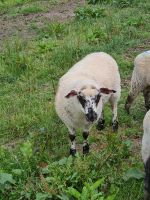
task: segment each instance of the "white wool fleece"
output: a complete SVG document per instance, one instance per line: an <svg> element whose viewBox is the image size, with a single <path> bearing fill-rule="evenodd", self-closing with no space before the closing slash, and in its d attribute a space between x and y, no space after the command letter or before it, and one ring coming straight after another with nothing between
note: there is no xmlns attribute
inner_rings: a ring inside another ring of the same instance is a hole
<svg viewBox="0 0 150 200"><path fill-rule="evenodd" d="M145 164L146 162L150 156L150 109L146 114L144 118L143 125L144 132L142 140L142 158Z"/></svg>
<svg viewBox="0 0 150 200"><path fill-rule="evenodd" d="M103 95L102 101L101 99L98 106L98 115L100 116L101 115L103 103L107 102L113 94L115 97L117 102L119 100L120 96L120 77L118 69L118 66L115 60L109 55L103 52L98 52L100 53L94 53L90 54L85 57L80 61L73 66L64 76L60 79L58 89L56 96L55 103L57 113L59 116L69 129L71 127L77 127L77 128L89 126L91 125L85 120L85 116L81 111L80 113L81 107L80 103L77 100L77 98L73 98L67 99L64 97L72 90L80 91L81 88L85 86L90 85L94 86L98 90L103 87L104 88L108 88L117 91L116 93L107 95Z"/></svg>
<svg viewBox="0 0 150 200"><path fill-rule="evenodd" d="M140 92L141 91L146 87L150 85L150 51L146 51L142 53L137 56L134 61L134 68L131 81L131 91L133 92L137 90Z"/></svg>

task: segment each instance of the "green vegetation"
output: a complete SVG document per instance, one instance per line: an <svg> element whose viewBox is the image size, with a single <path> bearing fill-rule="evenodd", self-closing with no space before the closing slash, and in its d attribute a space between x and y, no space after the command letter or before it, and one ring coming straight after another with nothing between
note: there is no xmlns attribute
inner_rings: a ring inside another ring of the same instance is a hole
<svg viewBox="0 0 150 200"><path fill-rule="evenodd" d="M61 4L59 3L67 2L67 0L63 1L64 0L48 0L48 3L47 0L42 1L38 0L39 1L35 0L0 0L0 14L4 14L6 13L11 16L15 16L15 17L20 14L24 14L25 15L32 13L36 13L44 11L46 12L49 6L50 8L54 5Z"/></svg>
<svg viewBox="0 0 150 200"><path fill-rule="evenodd" d="M131 7L137 4L142 3L143 3L143 1L137 0L116 0L118 1L114 0L88 0L86 1L90 4L94 4L94 5L99 3L100 4L109 4L113 6L116 6L120 8Z"/></svg>
<svg viewBox="0 0 150 200"><path fill-rule="evenodd" d="M93 18L98 18L103 17L107 14L105 14L105 10L102 8L100 8L88 6L87 7L83 7L79 8L75 11L76 17L76 18L82 20L80 19Z"/></svg>
<svg viewBox="0 0 150 200"><path fill-rule="evenodd" d="M89 1L92 5L86 5L75 10L76 17L71 21L47 23L40 27L32 20L29 30L34 30L36 35L30 40L26 40L16 37L11 37L5 41L3 48L0 53L0 145L0 199L4 200L29 199L43 200L50 199L56 199L69 200L73 199L84 200L88 199L95 200L140 200L143 195L143 165L140 155L140 146L142 134L142 123L145 112L143 97L139 96L132 107L130 117L125 113L124 108L125 100L129 90L129 82L133 67L133 59L140 52L150 48L149 43L149 35L150 25L149 21L150 13L150 4L149 0L141 1L136 0L126 6L122 6L122 1L115 1L121 6L116 6L110 1ZM119 128L118 133L112 133L110 124L111 114L109 106L105 107L106 129L99 133L94 126L91 131L89 139L91 146L91 151L89 155L84 158L81 153L82 139L80 129L77 136L79 152L75 158L68 157L69 147L67 129L57 116L54 107L54 101L58 80L71 66L88 53L96 51L104 51L112 55L117 61L120 68L120 72L122 80L122 95L119 104ZM31 9L36 2L30 1L12 0L14 1L5 1L0 3L0 12L10 16L11 11L10 7L17 10L21 13L41 12L42 7ZM63 1L53 1L58 4Z"/></svg>

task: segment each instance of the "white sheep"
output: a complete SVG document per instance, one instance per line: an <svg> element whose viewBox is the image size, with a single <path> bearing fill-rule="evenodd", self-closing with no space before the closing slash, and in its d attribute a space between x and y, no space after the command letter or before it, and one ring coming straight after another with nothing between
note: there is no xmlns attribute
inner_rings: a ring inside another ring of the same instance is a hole
<svg viewBox="0 0 150 200"><path fill-rule="evenodd" d="M146 200L150 200L150 111L148 111L145 116L143 123L144 133L142 141L142 157L144 164L145 168L145 172L144 189L144 194L145 192L144 197L145 195L144 199Z"/></svg>
<svg viewBox="0 0 150 200"><path fill-rule="evenodd" d="M130 111L130 107L134 100L140 92L143 92L144 97L145 101L145 106L148 111L150 108L150 51L146 51L140 54L135 58L134 65L134 69L132 75L131 84L131 88L128 96L126 101L125 108L128 114Z"/></svg>
<svg viewBox="0 0 150 200"><path fill-rule="evenodd" d="M55 103L56 111L58 115L65 124L69 130L69 134L71 142L70 154L75 156L76 150L75 144L76 130L80 127L83 131L83 136L84 140L83 145L83 154L89 153L89 147L87 139L89 134L89 130L91 126L94 122L98 121L98 128L100 129L104 128L103 109L103 104L109 100L112 107L113 114L112 123L112 127L114 131L118 129L117 108L117 104L120 97L120 90L121 92L120 83L120 77L117 64L115 60L109 55L103 52L96 53L92 53L83 58L82 60L77 63L60 79L58 89L56 96Z"/></svg>

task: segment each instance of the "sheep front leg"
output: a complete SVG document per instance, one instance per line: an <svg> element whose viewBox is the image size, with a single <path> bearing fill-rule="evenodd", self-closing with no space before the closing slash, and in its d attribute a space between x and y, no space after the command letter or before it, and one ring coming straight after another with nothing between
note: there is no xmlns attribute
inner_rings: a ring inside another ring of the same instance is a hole
<svg viewBox="0 0 150 200"><path fill-rule="evenodd" d="M84 140L83 143L83 154L85 155L89 153L89 147L88 140L87 140L89 135L89 131L88 130L84 130L82 135L83 135Z"/></svg>
<svg viewBox="0 0 150 200"><path fill-rule="evenodd" d="M101 114L100 118L98 120L97 129L99 130L103 130L105 128L104 123L105 125L104 115L104 111L102 111Z"/></svg>
<svg viewBox="0 0 150 200"><path fill-rule="evenodd" d="M76 152L76 145L75 141L76 135L75 134L75 130L70 130L69 136L71 144L70 151L70 155L75 156Z"/></svg>
<svg viewBox="0 0 150 200"><path fill-rule="evenodd" d="M110 99L110 102L113 114L112 119L112 129L113 131L117 131L118 129L118 124L117 109L118 104L117 101L117 97L112 96Z"/></svg>
<svg viewBox="0 0 150 200"><path fill-rule="evenodd" d="M113 114L112 123L112 127L113 131L117 131L118 129L118 124L117 111L117 103L115 103L113 107Z"/></svg>
<svg viewBox="0 0 150 200"><path fill-rule="evenodd" d="M131 93L130 93L127 98L125 105L125 109L128 114L130 114L130 108L132 103L136 97L136 96Z"/></svg>

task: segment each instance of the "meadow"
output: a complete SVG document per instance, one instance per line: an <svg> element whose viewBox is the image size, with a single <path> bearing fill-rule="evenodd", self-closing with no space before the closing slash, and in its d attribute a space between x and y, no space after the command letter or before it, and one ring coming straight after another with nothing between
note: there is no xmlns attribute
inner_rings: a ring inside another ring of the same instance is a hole
<svg viewBox="0 0 150 200"><path fill-rule="evenodd" d="M33 0L0 0L0 25L7 26L4 30L0 26L0 199L3 200L31 200L46 200L50 199L73 200L139 200L143 199L143 185L144 169L140 153L141 149L141 140L143 132L142 125L143 119L146 111L142 94L136 99L132 107L130 116L124 110L125 103L130 87L130 81L133 68L133 63L135 56L144 51L150 49L150 0L97 0L81 1L57 0L45 0L41 1ZM59 78L75 63L87 54L96 51L103 51L108 53L114 57L118 63L121 79L122 92L118 107L119 125L119 129L117 133L113 133L111 129L111 111L109 106L105 106L105 110L106 128L101 132L97 131L95 125L91 130L89 138L90 148L90 154L84 158L82 155L82 135L79 129L77 136L77 142L78 152L75 158L69 157L69 145L68 130L58 117L55 111L54 102ZM56 19L45 20L44 16L53 11L60 11L62 7L73 12L67 17L62 14L62 18L57 15ZM20 27L21 21L26 19L27 26L24 25L25 34ZM15 28L11 25L16 21Z"/></svg>

